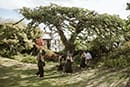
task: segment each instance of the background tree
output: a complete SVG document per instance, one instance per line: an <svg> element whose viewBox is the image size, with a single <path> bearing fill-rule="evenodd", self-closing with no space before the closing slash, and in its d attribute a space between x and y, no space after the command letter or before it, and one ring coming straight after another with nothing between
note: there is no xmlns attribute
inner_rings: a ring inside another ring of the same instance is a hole
<svg viewBox="0 0 130 87"><path fill-rule="evenodd" d="M129 15L127 20L126 21L126 26L125 24L126 29L125 38L126 41L129 41L130 39L130 15ZM130 10L130 3L127 3L127 7L126 10Z"/></svg>
<svg viewBox="0 0 130 87"><path fill-rule="evenodd" d="M24 7L24 8L20 10L20 13L26 18L31 21L32 26L34 26L43 23L46 25L46 29L47 28L58 33L65 47L65 50L68 51L73 52L76 48L77 44L81 44L85 43L85 44L94 40L95 39L99 38L99 42L100 40L105 46L109 46L109 48L112 48L113 43L119 40L121 35L123 34L123 29L124 21L117 16L113 16L105 14L100 14L96 13L96 12L81 8L71 7L64 7L58 6L54 4L49 5L51 6L46 6L42 7L42 6L32 9Z"/></svg>
<svg viewBox="0 0 130 87"><path fill-rule="evenodd" d="M127 3L127 8L125 9L130 10L130 3Z"/></svg>

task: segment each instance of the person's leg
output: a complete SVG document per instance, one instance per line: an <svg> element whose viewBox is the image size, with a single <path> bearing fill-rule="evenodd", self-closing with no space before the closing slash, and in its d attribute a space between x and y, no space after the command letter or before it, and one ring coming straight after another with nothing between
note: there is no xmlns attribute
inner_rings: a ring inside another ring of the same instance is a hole
<svg viewBox="0 0 130 87"><path fill-rule="evenodd" d="M40 66L40 77L43 77L44 69L43 71L43 66Z"/></svg>
<svg viewBox="0 0 130 87"><path fill-rule="evenodd" d="M38 69L37 73L34 73L38 76L40 73L40 67L38 65Z"/></svg>
<svg viewBox="0 0 130 87"><path fill-rule="evenodd" d="M71 65L70 69L70 73L72 73L73 72L72 65Z"/></svg>
<svg viewBox="0 0 130 87"><path fill-rule="evenodd" d="M35 74L38 75L40 74L39 71Z"/></svg>

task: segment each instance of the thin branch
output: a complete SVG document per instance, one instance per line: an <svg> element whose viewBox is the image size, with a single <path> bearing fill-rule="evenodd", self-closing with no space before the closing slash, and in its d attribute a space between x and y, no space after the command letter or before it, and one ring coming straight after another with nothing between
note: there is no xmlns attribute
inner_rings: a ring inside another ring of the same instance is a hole
<svg viewBox="0 0 130 87"><path fill-rule="evenodd" d="M12 24L15 25L23 21L25 19L23 18L18 21L18 22Z"/></svg>

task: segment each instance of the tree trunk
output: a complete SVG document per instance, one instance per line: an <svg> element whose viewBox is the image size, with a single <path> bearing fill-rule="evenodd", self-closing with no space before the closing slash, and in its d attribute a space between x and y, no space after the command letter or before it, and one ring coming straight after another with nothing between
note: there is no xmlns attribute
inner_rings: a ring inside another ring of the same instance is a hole
<svg viewBox="0 0 130 87"><path fill-rule="evenodd" d="M60 36L61 40L65 47L65 51L67 52L68 51L72 53L74 52L74 47L75 49L74 42L76 40L67 40L67 39L64 34L64 33L61 28L61 26L58 26L56 27Z"/></svg>

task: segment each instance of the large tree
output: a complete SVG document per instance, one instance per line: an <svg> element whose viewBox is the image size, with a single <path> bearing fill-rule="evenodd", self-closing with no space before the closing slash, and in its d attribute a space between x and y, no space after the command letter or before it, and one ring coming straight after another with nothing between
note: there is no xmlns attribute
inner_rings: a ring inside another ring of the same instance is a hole
<svg viewBox="0 0 130 87"><path fill-rule="evenodd" d="M75 48L76 44L76 40L79 39L79 41L82 37L82 41L92 41L93 39L98 37L98 36L105 40L105 39L109 39L110 41L108 42L111 42L111 38L113 37L116 38L120 38L116 35L122 33L123 29L123 21L117 16L113 16L105 14L97 14L96 12L81 8L71 7L64 7L58 6L54 4L49 5L51 6L42 6L32 9L24 7L24 8L20 10L20 12L26 19L31 20L31 23L33 26L38 25L42 23L47 26L50 30L55 31L58 33L65 47L65 50L73 52ZM66 33L67 31L67 35Z"/></svg>

